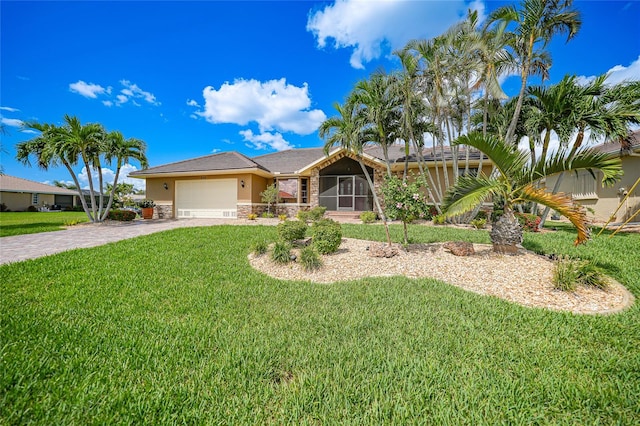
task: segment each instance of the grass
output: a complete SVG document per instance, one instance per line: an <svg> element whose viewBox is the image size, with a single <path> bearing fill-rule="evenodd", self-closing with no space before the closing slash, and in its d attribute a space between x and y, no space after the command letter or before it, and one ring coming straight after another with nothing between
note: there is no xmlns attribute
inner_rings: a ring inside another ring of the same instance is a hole
<svg viewBox="0 0 640 426"><path fill-rule="evenodd" d="M527 308L495 298L477 295L434 280L393 277L365 279L331 285L273 279L249 268L247 256L256 240L276 240L276 227L221 227L185 228L0 267L0 423L78 424L413 424L636 424L640 414L640 311L638 304L623 313L607 316L587 316ZM609 239L601 237L580 248L572 247L573 232L561 231L554 234L525 234L525 246L531 249L591 259L640 297L640 235L622 235ZM487 232L412 225L409 234L416 243L449 240L488 242ZM381 226L344 225L343 236L385 240ZM402 226L391 226L395 241L402 241Z"/></svg>
<svg viewBox="0 0 640 426"><path fill-rule="evenodd" d="M61 230L69 224L75 224L88 222L88 218L84 212L0 212L0 237L54 231Z"/></svg>

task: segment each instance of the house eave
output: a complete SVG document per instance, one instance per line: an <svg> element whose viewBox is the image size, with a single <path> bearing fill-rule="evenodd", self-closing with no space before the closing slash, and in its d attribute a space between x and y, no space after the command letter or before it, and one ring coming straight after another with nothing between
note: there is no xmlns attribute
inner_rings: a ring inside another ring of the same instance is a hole
<svg viewBox="0 0 640 426"><path fill-rule="evenodd" d="M166 178L170 177L174 178L178 177L211 176L218 176L244 174L254 174L263 177L274 177L273 174L262 169L256 168L244 168L240 169L209 170L175 172L138 173L133 173L129 174L129 177L140 179L157 178Z"/></svg>

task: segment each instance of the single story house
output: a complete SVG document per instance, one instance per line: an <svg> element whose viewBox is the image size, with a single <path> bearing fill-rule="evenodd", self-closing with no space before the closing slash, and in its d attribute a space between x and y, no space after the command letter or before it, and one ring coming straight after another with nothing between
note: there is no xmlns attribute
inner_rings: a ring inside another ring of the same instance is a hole
<svg viewBox="0 0 640 426"><path fill-rule="evenodd" d="M56 209L57 210L75 206L77 199L77 191L41 183L17 177L6 175L0 175L0 204L4 205L4 209L12 211L26 211L31 205L40 210Z"/></svg>
<svg viewBox="0 0 640 426"><path fill-rule="evenodd" d="M630 193L633 186L640 177L640 130L630 134L628 138L620 142L609 142L598 145L593 148L613 156L620 156L624 172L623 178L612 187L604 187L600 184L602 177L602 172L595 171L596 179L587 171L582 171L577 173L565 174L558 191L570 195L576 201L588 209L588 217L598 222L605 222L611 218L615 222L623 222L640 209L640 184ZM557 180L557 175L546 177L546 186L549 190L553 188ZM624 199L623 204L613 217L614 213ZM640 216L636 216L636 221L640 221ZM630 195L625 199L626 194Z"/></svg>
<svg viewBox="0 0 640 426"><path fill-rule="evenodd" d="M287 197L282 197L276 207L277 213L293 216L300 210L323 206L329 211L351 211L356 212L373 210L373 198L364 174L353 153L341 148L335 148L326 156L322 148L301 148L272 153L251 158L237 152L224 152L153 167L131 173L129 177L146 179L146 197L155 201L157 206L155 216L165 218L243 218L250 214L262 214L267 208L260 194L270 185L277 184L281 194L286 193ZM374 187L378 188L387 172L387 167L382 150L378 147L368 147L363 153L362 160L374 183ZM435 153L426 148L423 154L434 180L444 187L444 174L442 168L442 154L439 149ZM392 172L401 174L405 166L405 157L404 145L392 145L387 152ZM467 154L461 146L458 166L460 173L464 173L467 158L470 173L477 173L481 153L472 149ZM453 182L452 156L449 148L445 146L444 158L448 165L447 172L449 182ZM415 153L410 153L408 159L409 169L417 173L418 165ZM485 158L483 164L483 172L487 174L491 171L492 164ZM437 159L439 169L437 173L434 166Z"/></svg>

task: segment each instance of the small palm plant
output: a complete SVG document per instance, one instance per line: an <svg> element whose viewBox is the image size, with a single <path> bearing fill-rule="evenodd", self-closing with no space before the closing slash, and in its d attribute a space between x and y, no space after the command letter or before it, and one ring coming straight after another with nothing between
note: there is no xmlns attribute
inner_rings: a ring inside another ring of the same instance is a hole
<svg viewBox="0 0 640 426"><path fill-rule="evenodd" d="M599 170L603 173L602 185L611 185L622 177L622 167L619 157L608 158L605 154L589 149L583 149L576 153L572 159L566 159L566 151L560 150L548 159L540 159L534 163L529 162L528 155L492 136L483 136L476 132L458 138L452 145L465 145L476 148L492 160L496 170L491 175L463 176L448 191L443 203L444 213L448 218L468 212L490 197L498 198L504 201L504 213L494 224L490 235L495 251L503 253L515 253L517 244L522 242L523 229L514 215L514 208L518 203L533 202L549 207L568 219L577 229L576 245L585 242L589 239L589 230L585 210L565 194L551 194L543 188L536 187L536 182L546 176L567 171L589 170L595 178L594 170Z"/></svg>

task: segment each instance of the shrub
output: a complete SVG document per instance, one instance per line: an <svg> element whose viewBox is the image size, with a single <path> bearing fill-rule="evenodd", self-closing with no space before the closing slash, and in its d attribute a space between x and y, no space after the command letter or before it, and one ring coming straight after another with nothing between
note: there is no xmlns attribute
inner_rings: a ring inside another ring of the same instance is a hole
<svg viewBox="0 0 640 426"><path fill-rule="evenodd" d="M6 205L4 203L0 203L0 212L4 212L8 210Z"/></svg>
<svg viewBox="0 0 640 426"><path fill-rule="evenodd" d="M323 218L327 208L323 206L317 206L309 210L309 217L311 221L316 222Z"/></svg>
<svg viewBox="0 0 640 426"><path fill-rule="evenodd" d="M492 223L494 223L504 214L504 210L502 209L493 209L491 213L491 219Z"/></svg>
<svg viewBox="0 0 640 426"><path fill-rule="evenodd" d="M247 215L247 219L250 220L256 220L257 218L257 214L251 213Z"/></svg>
<svg viewBox="0 0 640 426"><path fill-rule="evenodd" d="M433 224L437 225L441 225L444 224L446 219L444 215L442 214L441 214L433 217Z"/></svg>
<svg viewBox="0 0 640 426"><path fill-rule="evenodd" d="M556 265L553 278L554 284L554 288L564 291L574 291L578 285L591 286L603 289L608 288L609 283L601 269L590 262L566 257L560 257Z"/></svg>
<svg viewBox="0 0 640 426"><path fill-rule="evenodd" d="M81 221L77 219L70 219L64 221L64 226L71 227L69 226L74 226L80 223L81 223Z"/></svg>
<svg viewBox="0 0 640 426"><path fill-rule="evenodd" d="M563 291L574 291L577 287L577 279L578 277L577 268L574 260L567 258L561 257L558 261L555 267L553 276L554 288Z"/></svg>
<svg viewBox="0 0 640 426"><path fill-rule="evenodd" d="M114 209L115 210L110 210L108 215L108 219L118 221L131 221L136 218L136 214L135 212L130 210L126 210Z"/></svg>
<svg viewBox="0 0 640 426"><path fill-rule="evenodd" d="M262 255L266 253L268 249L268 244L266 240L260 240L255 242L252 246L252 252L257 255Z"/></svg>
<svg viewBox="0 0 640 426"><path fill-rule="evenodd" d="M489 216L487 212L483 210L479 210L476 215L475 219L483 219L485 220L485 224Z"/></svg>
<svg viewBox="0 0 640 426"><path fill-rule="evenodd" d="M149 199L145 199L138 202L138 206L141 208L152 208L156 206L155 202L153 200Z"/></svg>
<svg viewBox="0 0 640 426"><path fill-rule="evenodd" d="M262 213L261 217L264 218L273 218L276 216L272 213L268 212L263 212L265 213Z"/></svg>
<svg viewBox="0 0 640 426"><path fill-rule="evenodd" d="M272 250L271 257L274 262L283 264L287 263L291 261L291 247L290 243L283 241L277 241L274 245Z"/></svg>
<svg viewBox="0 0 640 426"><path fill-rule="evenodd" d="M27 211L30 212L37 212L38 210L35 206L31 205L29 207L28 205Z"/></svg>
<svg viewBox="0 0 640 426"><path fill-rule="evenodd" d="M305 222L309 222L310 220L309 215L310 217L310 215L309 211L301 210L299 210L296 215L297 219L300 221Z"/></svg>
<svg viewBox="0 0 640 426"><path fill-rule="evenodd" d="M525 231L535 232L539 231L538 227L540 223L541 219L539 216L533 214L523 213L518 213L514 214Z"/></svg>
<svg viewBox="0 0 640 426"><path fill-rule="evenodd" d="M327 254L335 252L341 244L342 236L342 231L339 223L331 219L322 219L315 222L312 228L313 242L313 246L317 249L320 254Z"/></svg>
<svg viewBox="0 0 640 426"><path fill-rule="evenodd" d="M320 206L316 206L310 210L304 211L300 210L297 214L297 218L301 221L306 222L315 222L323 218L326 211L326 207Z"/></svg>
<svg viewBox="0 0 640 426"><path fill-rule="evenodd" d="M310 271L318 269L322 266L323 263L316 249L312 246L308 246L303 248L300 252L300 262L302 266L305 271Z"/></svg>
<svg viewBox="0 0 640 426"><path fill-rule="evenodd" d="M279 215L278 216L279 220L282 221L286 221L288 217L286 214L281 214Z"/></svg>
<svg viewBox="0 0 640 426"><path fill-rule="evenodd" d="M360 214L360 219L364 224L372 223L376 220L377 216L375 212L371 211L365 211Z"/></svg>
<svg viewBox="0 0 640 426"><path fill-rule="evenodd" d="M482 219L475 219L470 222L472 226L476 229L481 229L485 228L486 224L486 219L484 218L480 218Z"/></svg>
<svg viewBox="0 0 640 426"><path fill-rule="evenodd" d="M305 234L308 227L306 223L297 220L295 221L287 221L279 223L277 227L279 237L284 241L288 241L289 242L301 239L305 237Z"/></svg>

